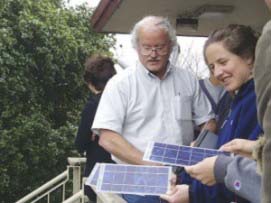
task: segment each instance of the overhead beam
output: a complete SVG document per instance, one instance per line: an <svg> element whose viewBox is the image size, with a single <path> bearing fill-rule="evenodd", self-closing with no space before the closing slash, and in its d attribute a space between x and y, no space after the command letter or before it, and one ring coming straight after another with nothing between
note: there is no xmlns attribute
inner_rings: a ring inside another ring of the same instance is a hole
<svg viewBox="0 0 271 203"><path fill-rule="evenodd" d="M102 29L109 20L110 18L118 7L122 0L101 0L97 8L95 10L91 19L91 24L95 31L100 32L102 31Z"/></svg>

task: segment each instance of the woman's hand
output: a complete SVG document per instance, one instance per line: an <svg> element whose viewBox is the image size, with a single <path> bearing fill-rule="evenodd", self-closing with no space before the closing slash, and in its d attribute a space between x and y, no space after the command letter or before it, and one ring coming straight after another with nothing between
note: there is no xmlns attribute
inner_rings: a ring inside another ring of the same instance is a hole
<svg viewBox="0 0 271 203"><path fill-rule="evenodd" d="M252 152L254 148L256 145L257 141L255 141L244 139L235 139L225 144L220 147L220 150L234 153L240 155L245 156L249 158L252 158Z"/></svg>
<svg viewBox="0 0 271 203"><path fill-rule="evenodd" d="M205 159L198 163L194 165L185 167L186 172L192 177L198 180L204 184L210 186L215 184L216 182L214 174L214 167L217 156L213 156L215 157L210 157Z"/></svg>

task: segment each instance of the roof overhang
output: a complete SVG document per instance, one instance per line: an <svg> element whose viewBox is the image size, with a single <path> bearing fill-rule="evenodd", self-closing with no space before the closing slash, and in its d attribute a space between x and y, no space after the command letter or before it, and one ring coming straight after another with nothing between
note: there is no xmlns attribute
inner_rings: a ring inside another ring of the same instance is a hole
<svg viewBox="0 0 271 203"><path fill-rule="evenodd" d="M155 15L166 16L176 28L177 34L185 36L205 36L209 34L211 30L233 23L249 25L259 32L270 16L269 12L263 1L255 0L173 0L101 0L92 17L91 22L95 30L99 32L116 33L129 33L134 24L144 16L149 15Z"/></svg>

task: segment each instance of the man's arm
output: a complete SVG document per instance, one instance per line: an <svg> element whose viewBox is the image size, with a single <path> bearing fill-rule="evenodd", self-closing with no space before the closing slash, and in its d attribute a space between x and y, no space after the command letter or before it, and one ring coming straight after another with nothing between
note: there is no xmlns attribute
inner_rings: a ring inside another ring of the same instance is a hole
<svg viewBox="0 0 271 203"><path fill-rule="evenodd" d="M99 145L101 146L110 153L117 157L119 159L125 162L130 164L145 165L158 165L150 162L144 161L143 160L143 153L137 149L131 144L125 140L122 136L115 132L110 130L102 129L100 130L100 134Z"/></svg>
<svg viewBox="0 0 271 203"><path fill-rule="evenodd" d="M207 122L202 124L199 126L201 130L206 130L210 131L214 133L216 133L217 129L217 127L215 119L212 119L208 121Z"/></svg>

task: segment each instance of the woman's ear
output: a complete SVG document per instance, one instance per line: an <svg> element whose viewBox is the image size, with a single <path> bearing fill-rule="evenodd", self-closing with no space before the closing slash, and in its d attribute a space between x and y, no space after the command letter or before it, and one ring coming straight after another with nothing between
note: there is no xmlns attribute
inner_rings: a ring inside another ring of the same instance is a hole
<svg viewBox="0 0 271 203"><path fill-rule="evenodd" d="M248 58L247 60L246 58L246 62L248 66L250 74L250 77L253 77L253 72L254 64L254 60L252 58Z"/></svg>
<svg viewBox="0 0 271 203"><path fill-rule="evenodd" d="M253 73L254 61L252 58L249 58L245 59L245 60L250 70L251 74Z"/></svg>
<svg viewBox="0 0 271 203"><path fill-rule="evenodd" d="M254 63L254 61L251 57L246 59L245 60L248 65L253 67Z"/></svg>

